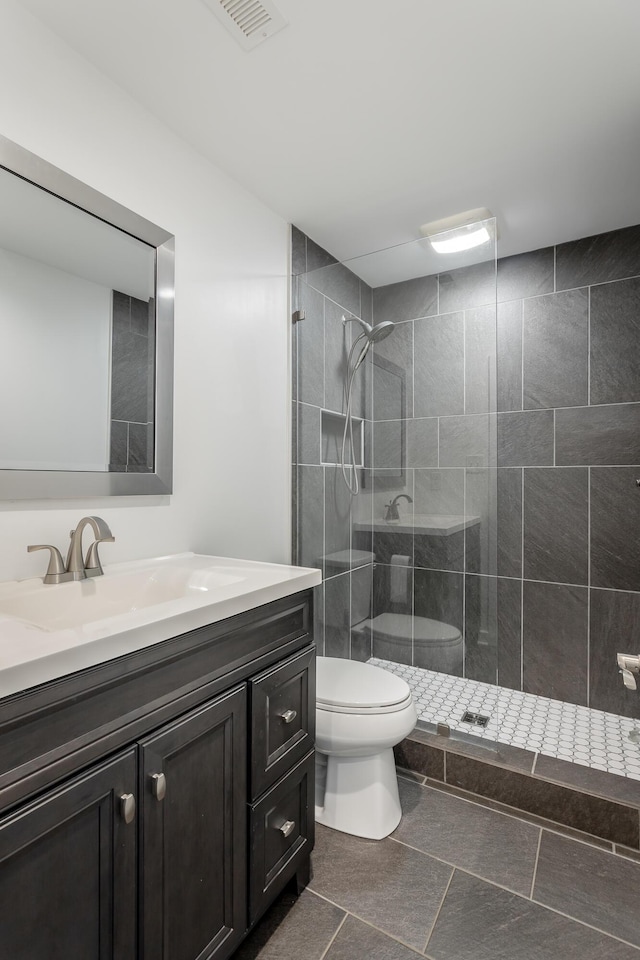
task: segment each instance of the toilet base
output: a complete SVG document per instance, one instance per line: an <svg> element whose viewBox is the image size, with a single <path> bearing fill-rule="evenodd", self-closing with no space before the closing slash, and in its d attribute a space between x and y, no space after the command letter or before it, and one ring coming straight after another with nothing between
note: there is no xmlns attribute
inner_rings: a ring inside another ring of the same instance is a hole
<svg viewBox="0 0 640 960"><path fill-rule="evenodd" d="M387 748L376 754L363 757L347 757L331 755L319 758L320 762L326 759L326 783L323 806L316 805L316 822L352 835L378 840L386 837L396 828L401 818L401 812L393 748Z"/></svg>

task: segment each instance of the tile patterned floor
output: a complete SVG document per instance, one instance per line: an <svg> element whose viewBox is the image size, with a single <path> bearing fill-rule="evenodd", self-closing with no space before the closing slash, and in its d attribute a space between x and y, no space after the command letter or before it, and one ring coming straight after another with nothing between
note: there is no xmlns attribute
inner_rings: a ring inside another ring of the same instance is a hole
<svg viewBox="0 0 640 960"><path fill-rule="evenodd" d="M284 893L241 947L234 960L417 960L606 960L640 960L640 915L637 909L637 894L640 887L640 862L568 837L526 819L497 811L414 780L399 778L403 818L396 832L383 841L366 841L319 826L309 888L297 899Z"/></svg>
<svg viewBox="0 0 640 960"><path fill-rule="evenodd" d="M376 658L371 658L368 662L391 671L406 680L412 690L420 720L430 724L445 723L452 729L485 739L522 748L640 781L640 721L560 701ZM488 715L490 721L484 728L461 722L465 711Z"/></svg>

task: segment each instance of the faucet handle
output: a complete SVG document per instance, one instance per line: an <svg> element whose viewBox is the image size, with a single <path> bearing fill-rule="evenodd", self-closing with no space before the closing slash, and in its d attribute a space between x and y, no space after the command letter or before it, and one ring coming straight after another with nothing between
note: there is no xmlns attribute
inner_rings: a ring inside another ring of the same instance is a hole
<svg viewBox="0 0 640 960"><path fill-rule="evenodd" d="M50 550L49 564L43 580L45 584L61 583L71 579L71 575L67 571L63 560L59 550L55 546L42 544L27 545L27 552L34 552L40 550Z"/></svg>
<svg viewBox="0 0 640 960"><path fill-rule="evenodd" d="M98 549L99 544L103 542L115 542L115 536L106 536L94 541L90 546L87 552L84 566L86 577L93 577L102 575L103 571L99 556Z"/></svg>

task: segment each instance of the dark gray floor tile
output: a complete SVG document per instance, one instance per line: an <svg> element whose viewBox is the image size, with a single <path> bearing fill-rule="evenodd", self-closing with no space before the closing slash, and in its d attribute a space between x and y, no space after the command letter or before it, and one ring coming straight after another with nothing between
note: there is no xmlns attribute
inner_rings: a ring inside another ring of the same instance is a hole
<svg viewBox="0 0 640 960"><path fill-rule="evenodd" d="M640 463L640 404L619 404L569 409L556 410L556 465L627 465Z"/></svg>
<svg viewBox="0 0 640 960"><path fill-rule="evenodd" d="M522 409L522 321L523 305L521 299L511 302L498 304L497 313L497 409L501 411L518 411Z"/></svg>
<svg viewBox="0 0 640 960"><path fill-rule="evenodd" d="M420 318L433 315L437 312L437 278L433 276L427 276L374 288L373 294L373 315L376 323L389 320L395 322Z"/></svg>
<svg viewBox="0 0 640 960"><path fill-rule="evenodd" d="M530 893L540 833L538 828L510 817L428 787L404 781L399 785L403 814L400 824L393 834L393 838L469 872L526 896Z"/></svg>
<svg viewBox="0 0 640 960"><path fill-rule="evenodd" d="M368 841L321 827L317 831L316 847L312 855L313 873L311 889L330 898L335 904L422 951L452 873L451 868L423 854L390 840Z"/></svg>
<svg viewBox="0 0 640 960"><path fill-rule="evenodd" d="M294 225L292 225L291 234L292 262L291 269L294 276L301 274L306 272L306 247L307 239L305 234Z"/></svg>
<svg viewBox="0 0 640 960"><path fill-rule="evenodd" d="M434 780L444 781L444 749L420 741L412 737L403 739L394 749L396 761L398 766Z"/></svg>
<svg viewBox="0 0 640 960"><path fill-rule="evenodd" d="M535 903L476 879L456 872L454 876L426 950L428 960L560 960L637 960L637 951L581 924L561 916Z"/></svg>
<svg viewBox="0 0 640 960"><path fill-rule="evenodd" d="M354 917L348 916L326 955L326 960L390 960L416 960L418 954L401 943Z"/></svg>
<svg viewBox="0 0 640 960"><path fill-rule="evenodd" d="M539 583L525 580L523 586L523 691L583 705L587 704L588 646L588 588L550 583Z"/></svg>
<svg viewBox="0 0 640 960"><path fill-rule="evenodd" d="M528 579L580 584L588 584L588 547L589 539L588 492L588 468L574 468L524 469L524 577Z"/></svg>
<svg viewBox="0 0 640 960"><path fill-rule="evenodd" d="M494 440L496 419L494 414L485 415L457 416L441 417L439 425L440 451L440 467L462 467L485 468L495 464L495 449Z"/></svg>
<svg viewBox="0 0 640 960"><path fill-rule="evenodd" d="M638 848L639 827L637 810L574 790L469 758L447 751L446 776L447 782L462 789L488 797L508 805L607 840Z"/></svg>
<svg viewBox="0 0 640 960"><path fill-rule="evenodd" d="M234 960L302 960L320 960L343 920L346 912L305 889L299 898L286 892L279 897L234 955Z"/></svg>
<svg viewBox="0 0 640 960"><path fill-rule="evenodd" d="M640 380L637 367L637 358L640 347L640 331L637 318L640 313L640 277L593 287L591 293L590 335L591 339L591 404L597 404L640 401Z"/></svg>
<svg viewBox="0 0 640 960"><path fill-rule="evenodd" d="M548 247L500 259L497 264L497 292L498 302L511 301L521 298L533 297L553 292L554 288L554 247Z"/></svg>
<svg viewBox="0 0 640 960"><path fill-rule="evenodd" d="M497 472L497 511L498 519L497 566L498 574L507 577L522 577L522 498L523 476L521 468L499 468Z"/></svg>
<svg viewBox="0 0 640 960"><path fill-rule="evenodd" d="M414 323L415 377L414 414L418 417L446 416L464 413L464 313L453 313L448 315L420 320Z"/></svg>
<svg viewBox="0 0 640 960"><path fill-rule="evenodd" d="M496 302L496 262L492 259L481 263L456 269L439 275L439 307L440 313L447 313L492 303Z"/></svg>
<svg viewBox="0 0 640 960"><path fill-rule="evenodd" d="M493 366L489 361L496 356L497 331L495 303L485 306L467 310L464 315L464 351L465 378L464 413L469 414L494 412L496 408L496 389Z"/></svg>
<svg viewBox="0 0 640 960"><path fill-rule="evenodd" d="M350 655L350 579L349 572L324 581L324 620L325 656L349 659Z"/></svg>
<svg viewBox="0 0 640 960"><path fill-rule="evenodd" d="M556 289L560 290L605 282L640 275L640 227L634 226L561 244L556 249Z"/></svg>
<svg viewBox="0 0 640 960"><path fill-rule="evenodd" d="M603 771L551 757L539 754L535 765L536 776L582 789L589 793L629 805L640 806L640 789L637 781Z"/></svg>
<svg viewBox="0 0 640 960"><path fill-rule="evenodd" d="M637 909L638 893L640 889L640 864L578 842L544 831L541 842L533 897L538 901L609 933L640 946L640 915Z"/></svg>
<svg viewBox="0 0 640 960"><path fill-rule="evenodd" d="M497 434L498 440L498 466L503 467L532 466L544 466L553 464L554 454L554 412L551 410L499 413Z"/></svg>
<svg viewBox="0 0 640 960"><path fill-rule="evenodd" d="M525 409L573 406L588 403L588 367L589 351L588 290L582 289L563 292L526 300L524 304L523 331L523 399Z"/></svg>
<svg viewBox="0 0 640 960"><path fill-rule="evenodd" d="M635 484L639 469L632 467L599 467L591 469L591 582L593 586L624 590L640 590L640 539L631 532L638 530L640 521L640 492Z"/></svg>
<svg viewBox="0 0 640 960"><path fill-rule="evenodd" d="M640 594L636 593L597 589L591 589L590 597L590 707L629 717L638 717L638 693L625 688L618 670L616 657L618 652L636 652L637 647L636 640L640 635Z"/></svg>

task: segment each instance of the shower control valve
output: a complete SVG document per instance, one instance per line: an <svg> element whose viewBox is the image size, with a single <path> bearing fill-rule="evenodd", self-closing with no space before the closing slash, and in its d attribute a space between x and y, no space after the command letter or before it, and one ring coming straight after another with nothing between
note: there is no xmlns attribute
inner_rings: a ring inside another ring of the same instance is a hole
<svg viewBox="0 0 640 960"><path fill-rule="evenodd" d="M617 662L620 669L625 687L631 690L637 690L637 682L636 678L640 672L640 655L636 655L617 653Z"/></svg>

